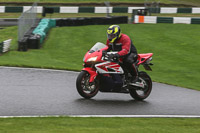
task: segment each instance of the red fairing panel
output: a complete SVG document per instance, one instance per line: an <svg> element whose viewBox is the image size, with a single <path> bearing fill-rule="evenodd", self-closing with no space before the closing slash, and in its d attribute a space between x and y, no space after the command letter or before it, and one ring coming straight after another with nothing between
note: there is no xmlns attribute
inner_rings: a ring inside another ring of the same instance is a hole
<svg viewBox="0 0 200 133"><path fill-rule="evenodd" d="M152 57L153 53L148 53L146 54L138 54L138 59L137 60L139 61L138 65L145 62L147 60L151 57Z"/></svg>
<svg viewBox="0 0 200 133"><path fill-rule="evenodd" d="M93 82L96 77L98 74L97 74L95 69L94 68L86 67L87 68L83 68L82 71L86 71L90 74L90 78L89 82Z"/></svg>
<svg viewBox="0 0 200 133"><path fill-rule="evenodd" d="M95 65L96 68L99 73L103 74L112 73L119 74L123 74L124 72L120 65L116 63L107 61L107 62L100 63ZM109 69L113 70L111 71L107 69Z"/></svg>

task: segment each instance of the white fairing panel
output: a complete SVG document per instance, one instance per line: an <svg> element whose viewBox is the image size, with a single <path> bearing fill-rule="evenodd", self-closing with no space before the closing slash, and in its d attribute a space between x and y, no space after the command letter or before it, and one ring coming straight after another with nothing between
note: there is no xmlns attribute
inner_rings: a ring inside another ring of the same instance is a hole
<svg viewBox="0 0 200 133"><path fill-rule="evenodd" d="M100 63L95 65L95 67L99 73L106 74L123 74L124 72L122 68L119 64L113 62L107 61L106 62Z"/></svg>

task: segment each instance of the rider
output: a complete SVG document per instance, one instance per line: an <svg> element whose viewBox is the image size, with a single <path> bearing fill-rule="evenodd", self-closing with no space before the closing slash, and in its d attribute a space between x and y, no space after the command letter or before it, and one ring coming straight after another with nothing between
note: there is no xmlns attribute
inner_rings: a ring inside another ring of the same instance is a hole
<svg viewBox="0 0 200 133"><path fill-rule="evenodd" d="M107 52L110 51L119 51L115 54L112 54L108 55L110 59L122 58L124 66L128 69L129 72L132 76L133 77L131 82L136 82L138 79L138 73L135 62L137 61L137 51L130 38L125 34L121 33L120 27L117 25L111 25L107 30L107 41L106 45L108 46Z"/></svg>

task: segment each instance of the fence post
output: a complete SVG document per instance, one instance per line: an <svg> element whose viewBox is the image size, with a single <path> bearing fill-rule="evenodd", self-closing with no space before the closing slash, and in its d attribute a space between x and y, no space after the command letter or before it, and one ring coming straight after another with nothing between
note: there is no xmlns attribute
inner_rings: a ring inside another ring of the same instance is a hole
<svg viewBox="0 0 200 133"><path fill-rule="evenodd" d="M18 47L19 45L18 50L21 51L27 51L27 47L25 42L27 42L24 40L27 40L26 37L30 36L32 32L33 28L31 27L34 27L37 21L37 2L35 2L30 9L26 11L19 17L18 22Z"/></svg>

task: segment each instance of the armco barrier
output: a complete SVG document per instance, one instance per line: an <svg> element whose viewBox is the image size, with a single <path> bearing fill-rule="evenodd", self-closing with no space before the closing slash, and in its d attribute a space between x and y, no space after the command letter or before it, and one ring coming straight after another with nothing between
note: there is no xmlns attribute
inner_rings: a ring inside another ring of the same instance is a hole
<svg viewBox="0 0 200 133"><path fill-rule="evenodd" d="M78 12L81 13L94 13L95 8L93 7L79 7L79 8Z"/></svg>
<svg viewBox="0 0 200 133"><path fill-rule="evenodd" d="M160 9L160 13L177 13L177 9L179 8L171 7L165 7Z"/></svg>
<svg viewBox="0 0 200 133"><path fill-rule="evenodd" d="M157 17L157 23L173 23L173 17Z"/></svg>
<svg viewBox="0 0 200 133"><path fill-rule="evenodd" d="M191 20L191 24L200 24L200 18L192 18Z"/></svg>
<svg viewBox="0 0 200 133"><path fill-rule="evenodd" d="M192 13L192 8L178 8L177 11L177 13Z"/></svg>
<svg viewBox="0 0 200 133"><path fill-rule="evenodd" d="M161 8L145 8L147 9L152 13L160 13Z"/></svg>
<svg viewBox="0 0 200 133"><path fill-rule="evenodd" d="M105 7L80 7L76 6L72 7L68 6L63 6L59 7L48 7L54 9L54 12L59 13L107 13L107 8ZM145 9L150 9L152 12L153 13L200 13L200 9L199 7L187 8L168 7L161 7L159 8L147 8ZM15 7L7 6L0 6L0 13L5 13L9 12L10 13L19 12L23 12L30 8L29 6L19 6ZM146 8L144 7L109 7L109 13L132 13L132 9L144 9ZM38 6L37 9L37 13L42 13L43 11L43 6Z"/></svg>
<svg viewBox="0 0 200 133"><path fill-rule="evenodd" d="M23 7L5 7L5 12L8 13L19 13L23 12Z"/></svg>
<svg viewBox="0 0 200 133"><path fill-rule="evenodd" d="M113 13L127 13L128 12L128 8L126 7L114 7L113 9Z"/></svg>
<svg viewBox="0 0 200 133"><path fill-rule="evenodd" d="M0 54L4 53L8 51L9 51L10 46L12 39L7 39L9 40L6 40L0 43Z"/></svg>
<svg viewBox="0 0 200 133"><path fill-rule="evenodd" d="M200 24L200 18L183 17L165 17L149 16L141 16L135 15L134 20L133 18L133 23L167 23L182 24Z"/></svg>
<svg viewBox="0 0 200 133"><path fill-rule="evenodd" d="M172 22L176 24L177 23L181 24L179 23L187 24L191 24L191 18L185 17L176 17L172 18L175 20Z"/></svg>

